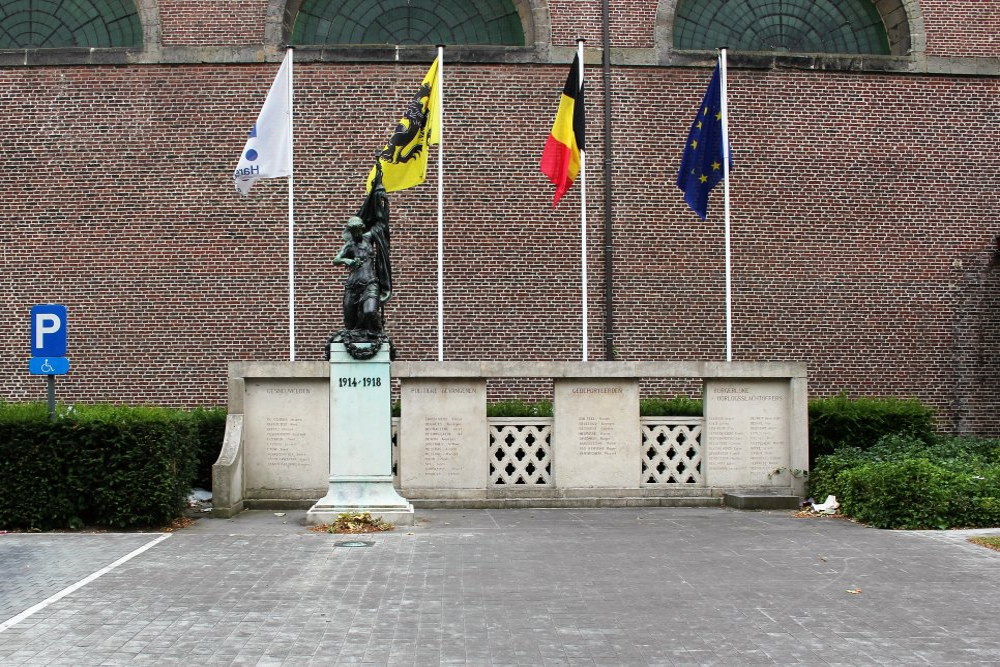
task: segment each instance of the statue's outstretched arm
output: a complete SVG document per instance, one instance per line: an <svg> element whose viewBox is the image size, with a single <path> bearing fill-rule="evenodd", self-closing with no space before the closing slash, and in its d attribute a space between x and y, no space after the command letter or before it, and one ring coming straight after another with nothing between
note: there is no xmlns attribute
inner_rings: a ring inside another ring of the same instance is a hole
<svg viewBox="0 0 1000 667"><path fill-rule="evenodd" d="M342 264L350 267L354 265L357 260L346 256L349 248L349 244L345 244L333 260L333 264Z"/></svg>

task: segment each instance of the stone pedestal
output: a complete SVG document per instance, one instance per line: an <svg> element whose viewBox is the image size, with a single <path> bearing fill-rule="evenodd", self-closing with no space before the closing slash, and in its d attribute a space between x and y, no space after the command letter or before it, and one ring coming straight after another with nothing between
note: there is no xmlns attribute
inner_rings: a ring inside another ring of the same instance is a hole
<svg viewBox="0 0 1000 667"><path fill-rule="evenodd" d="M330 472L328 492L306 513L307 524L333 523L340 514L348 512L367 512L393 524L408 525L413 523L413 506L394 489L391 465L391 406L388 344L369 360L356 360L349 355L342 343L336 342L330 346Z"/></svg>

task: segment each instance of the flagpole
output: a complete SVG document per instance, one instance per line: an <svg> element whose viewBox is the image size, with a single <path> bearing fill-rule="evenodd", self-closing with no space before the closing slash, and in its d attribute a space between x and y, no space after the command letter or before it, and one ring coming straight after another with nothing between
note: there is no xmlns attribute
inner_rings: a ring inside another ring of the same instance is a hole
<svg viewBox="0 0 1000 667"><path fill-rule="evenodd" d="M289 361L295 361L295 290L294 267L294 159L293 124L293 47L288 47L286 53L288 57L288 118L289 154L288 201L288 257L289 303Z"/></svg>
<svg viewBox="0 0 1000 667"><path fill-rule="evenodd" d="M730 215L730 193L729 174L730 150L728 124L727 65L727 47L722 47L719 54L720 70L720 95L723 153L724 209L725 239L725 300L726 334L726 362L732 362L732 296L731 273L731 251L730 234L731 230Z"/></svg>
<svg viewBox="0 0 1000 667"><path fill-rule="evenodd" d="M437 238L437 283L438 299L437 308L438 330L438 361L444 361L444 324L443 243L443 181L444 177L443 166L443 67L443 45L437 45L438 69L438 80L435 93L436 99L434 103L440 112L437 116L438 122L438 127L433 129L437 134L439 150L438 167L438 190L437 215L438 219Z"/></svg>
<svg viewBox="0 0 1000 667"><path fill-rule="evenodd" d="M588 362L588 305L587 258L587 246L586 171L585 150L580 149L581 208L581 278L582 300L582 361ZM584 39L578 38L577 42L578 70L578 78L579 84L577 94L584 86ZM577 95L576 103L583 103L582 99Z"/></svg>

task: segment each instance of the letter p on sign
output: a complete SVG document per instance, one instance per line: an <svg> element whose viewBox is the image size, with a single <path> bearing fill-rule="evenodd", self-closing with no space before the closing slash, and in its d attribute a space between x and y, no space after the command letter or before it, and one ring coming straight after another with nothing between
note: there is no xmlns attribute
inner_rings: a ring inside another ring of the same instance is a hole
<svg viewBox="0 0 1000 667"><path fill-rule="evenodd" d="M66 357L67 345L67 308L63 305L53 304L35 305L31 311L31 343L32 357Z"/></svg>

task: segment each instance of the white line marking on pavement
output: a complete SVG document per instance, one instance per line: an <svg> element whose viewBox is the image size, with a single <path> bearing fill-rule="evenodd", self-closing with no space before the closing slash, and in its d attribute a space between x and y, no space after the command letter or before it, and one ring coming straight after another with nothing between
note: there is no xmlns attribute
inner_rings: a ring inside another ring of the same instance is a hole
<svg viewBox="0 0 1000 667"><path fill-rule="evenodd" d="M160 536L83 579L51 596L45 600L29 608L17 615L0 624L0 633L15 625L31 615L75 591L152 547L171 536L170 532Z"/></svg>

